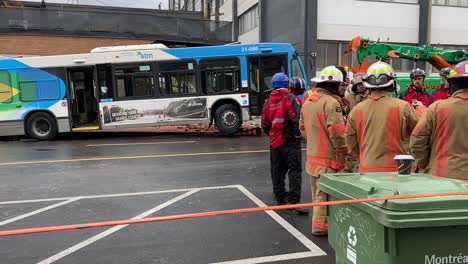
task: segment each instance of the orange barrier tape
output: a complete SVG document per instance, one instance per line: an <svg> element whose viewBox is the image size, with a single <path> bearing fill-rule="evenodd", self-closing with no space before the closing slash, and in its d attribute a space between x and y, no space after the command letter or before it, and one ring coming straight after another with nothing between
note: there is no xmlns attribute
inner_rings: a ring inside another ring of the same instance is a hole
<svg viewBox="0 0 468 264"><path fill-rule="evenodd" d="M421 194L410 195L388 196L347 200L343 200L311 203L295 204L276 206L271 206L250 208L236 209L196 213L154 217L141 219L122 220L101 222L79 224L56 226L33 228L0 231L0 236L6 236L21 235L39 233L54 232L72 230L122 225L137 224L164 221L184 219L202 218L207 217L223 215L229 215L274 210L284 210L298 208L320 206L324 206L344 204L349 204L387 200L395 200L436 197L457 196L468 196L468 192L451 192L447 193Z"/></svg>

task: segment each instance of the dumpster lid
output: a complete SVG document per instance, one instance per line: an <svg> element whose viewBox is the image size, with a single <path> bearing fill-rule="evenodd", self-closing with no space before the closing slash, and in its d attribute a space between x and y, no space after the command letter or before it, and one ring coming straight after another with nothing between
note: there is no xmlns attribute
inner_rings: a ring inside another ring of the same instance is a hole
<svg viewBox="0 0 468 264"><path fill-rule="evenodd" d="M395 173L389 171L388 173L344 174L324 174L320 176L320 188L327 193L340 199L353 198L363 198L387 196L437 193L456 192L468 192L468 183L460 180L449 179L425 174L414 174L406 176L399 176ZM397 211L412 211L445 210L468 209L468 196L447 196L445 197L440 197L409 199L370 202L374 205L388 210Z"/></svg>

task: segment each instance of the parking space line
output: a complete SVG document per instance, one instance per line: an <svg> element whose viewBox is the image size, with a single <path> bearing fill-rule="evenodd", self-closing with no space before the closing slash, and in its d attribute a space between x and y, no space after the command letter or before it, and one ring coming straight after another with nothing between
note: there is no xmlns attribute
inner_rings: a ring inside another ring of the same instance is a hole
<svg viewBox="0 0 468 264"><path fill-rule="evenodd" d="M52 205L33 211L10 219L5 220L1 222L0 221L0 226L2 226L19 220L38 214L64 205L67 204L74 202L80 199L81 198L74 198Z"/></svg>
<svg viewBox="0 0 468 264"><path fill-rule="evenodd" d="M30 161L14 162L10 162L0 163L0 166L5 166L28 165L40 164L57 163L69 163L91 161L99 161L120 160L143 159L167 158L170 157L182 157L205 156L225 155L242 154L248 154L265 153L269 153L271 150L246 150L242 151L236 151L214 152L208 152L190 153L168 154L147 155L137 156L123 156L107 157L85 158L74 159L52 160L42 160Z"/></svg>
<svg viewBox="0 0 468 264"><path fill-rule="evenodd" d="M282 226L305 246L311 251L314 256L319 256L326 255L326 253L305 236L294 227L288 222L280 216L274 211L264 211L269 215L277 222ZM254 202L256 204L261 207L268 206L264 203L252 193L243 186L238 184L238 189Z"/></svg>
<svg viewBox="0 0 468 264"><path fill-rule="evenodd" d="M145 145L152 145L171 144L181 144L190 143L194 143L197 141L175 141L171 142L153 142L135 143L122 143L104 144L90 144L85 146L88 147L98 147L117 146L126 146Z"/></svg>
<svg viewBox="0 0 468 264"><path fill-rule="evenodd" d="M199 188L175 189L171 190L151 191L146 192L124 193L111 194L95 195L84 196L68 197L53 198L39 199L26 200L8 201L0 202L0 205L16 204L41 202L58 201L73 199L88 199L109 198L118 197L131 196L135 196L155 194L160 194L180 192L187 192L193 190L212 190L232 188L238 189L238 185L227 185L225 186L199 187Z"/></svg>
<svg viewBox="0 0 468 264"><path fill-rule="evenodd" d="M127 227L129 225L119 225L121 226L116 226L109 229L77 244L59 253L37 263L40 264L49 264L61 259L66 256L75 252L82 248L87 246L118 231L123 228ZM144 218L161 210L189 196L199 191L201 189L192 189L192 190L176 197L143 213L131 219L140 219Z"/></svg>
<svg viewBox="0 0 468 264"><path fill-rule="evenodd" d="M263 263L280 261L298 259L312 257L318 256L314 253L309 251L307 252L301 252L297 253L285 254L269 256L238 260L221 262L211 263L212 264L252 264Z"/></svg>

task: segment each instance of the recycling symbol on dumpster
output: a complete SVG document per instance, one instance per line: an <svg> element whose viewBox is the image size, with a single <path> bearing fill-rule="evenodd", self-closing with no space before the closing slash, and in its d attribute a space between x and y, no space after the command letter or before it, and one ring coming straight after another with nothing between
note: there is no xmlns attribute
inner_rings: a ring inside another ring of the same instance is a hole
<svg viewBox="0 0 468 264"><path fill-rule="evenodd" d="M349 230L347 236L348 234L348 240L349 244L350 244L354 247L356 246L357 242L356 230L355 229L353 226L350 226Z"/></svg>

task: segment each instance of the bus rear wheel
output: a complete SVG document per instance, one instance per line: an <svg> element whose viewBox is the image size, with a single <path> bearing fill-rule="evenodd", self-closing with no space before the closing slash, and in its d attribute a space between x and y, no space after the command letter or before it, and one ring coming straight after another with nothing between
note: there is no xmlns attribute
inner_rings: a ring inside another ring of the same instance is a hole
<svg viewBox="0 0 468 264"><path fill-rule="evenodd" d="M55 119L49 114L43 112L39 112L31 115L27 120L26 127L26 131L29 137L39 140L51 140L56 136L57 132L57 125Z"/></svg>
<svg viewBox="0 0 468 264"><path fill-rule="evenodd" d="M217 127L222 133L227 135L231 135L239 131L241 127L242 122L239 110L235 105L230 104L226 104L221 106L216 110L215 115L215 122Z"/></svg>

